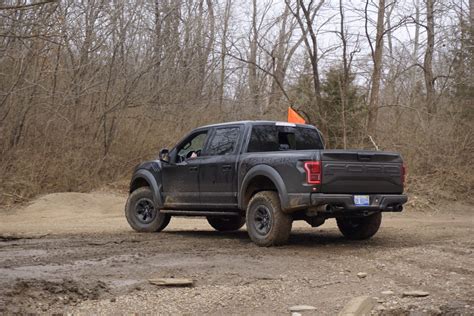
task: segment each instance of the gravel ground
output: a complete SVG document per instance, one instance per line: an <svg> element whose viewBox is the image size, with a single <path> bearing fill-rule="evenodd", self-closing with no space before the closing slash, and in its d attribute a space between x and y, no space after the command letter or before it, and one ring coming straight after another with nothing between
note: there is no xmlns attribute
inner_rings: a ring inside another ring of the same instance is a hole
<svg viewBox="0 0 474 316"><path fill-rule="evenodd" d="M313 229L303 222L296 222L288 245L276 248L260 248L251 243L244 229L234 233L217 233L204 220L193 218L173 218L167 230L156 234L141 234L131 231L123 217L124 196L103 192L89 194L69 193L46 196L21 209L0 211L0 314L23 313L122 314L275 314L290 315L289 308L295 305L309 305L317 308L302 315L336 315L351 298L363 295L373 297L376 303L371 313L381 315L474 315L474 222L472 206L459 204L450 207L450 212L418 212L408 209L401 214L385 214L380 232L371 240L360 242L344 240L333 221ZM161 287L148 283L150 278L193 278L194 287ZM404 297L402 293L414 290L429 292L427 297Z"/></svg>

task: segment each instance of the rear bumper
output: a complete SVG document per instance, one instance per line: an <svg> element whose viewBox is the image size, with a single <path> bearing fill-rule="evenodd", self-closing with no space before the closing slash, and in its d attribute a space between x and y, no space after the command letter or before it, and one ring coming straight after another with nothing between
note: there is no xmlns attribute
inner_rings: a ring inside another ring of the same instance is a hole
<svg viewBox="0 0 474 316"><path fill-rule="evenodd" d="M354 204L354 196L350 194L333 194L313 193L311 196L311 206L318 207L331 211L335 211L339 210L344 211L374 211L395 212L399 212L403 210L402 205L406 203L408 199L406 195L402 194L397 195L393 194L382 194L370 195L370 205L366 206L358 206Z"/></svg>

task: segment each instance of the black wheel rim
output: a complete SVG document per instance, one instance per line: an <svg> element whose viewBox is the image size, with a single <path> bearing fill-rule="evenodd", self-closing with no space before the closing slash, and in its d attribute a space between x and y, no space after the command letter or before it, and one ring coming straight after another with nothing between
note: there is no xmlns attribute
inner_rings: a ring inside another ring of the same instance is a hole
<svg viewBox="0 0 474 316"><path fill-rule="evenodd" d="M256 208L254 215L254 226L256 230L260 235L264 235L268 234L271 228L272 224L272 219L271 212L266 206L262 205L261 205Z"/></svg>
<svg viewBox="0 0 474 316"><path fill-rule="evenodd" d="M151 200L147 198L142 198L136 203L135 210L135 216L140 223L144 224L148 224L152 222L156 217L157 216L157 212Z"/></svg>
<svg viewBox="0 0 474 316"><path fill-rule="evenodd" d="M352 229L356 229L360 227L358 226L361 226L362 219L356 218L352 218L347 221L348 226Z"/></svg>

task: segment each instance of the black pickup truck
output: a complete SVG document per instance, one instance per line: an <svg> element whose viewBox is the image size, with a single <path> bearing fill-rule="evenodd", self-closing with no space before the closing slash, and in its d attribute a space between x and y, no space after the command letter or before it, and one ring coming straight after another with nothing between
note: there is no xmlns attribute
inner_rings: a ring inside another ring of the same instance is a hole
<svg viewBox="0 0 474 316"><path fill-rule="evenodd" d="M245 223L251 240L260 246L281 245L288 241L293 220L304 220L314 227L320 226L329 218L335 218L342 234L351 239L366 239L372 237L379 229L381 222L381 212L401 212L408 197L403 194L405 173L405 168L400 154L392 152L349 150L325 150L320 132L314 126L282 122L260 121L244 121L204 126L194 130L186 136L172 150L162 149L157 160L142 163L135 168L130 185L130 195L126 204L125 213L128 222L134 230L142 232L157 232L163 230L169 223L171 216L205 216L212 227L219 231L239 230Z"/></svg>

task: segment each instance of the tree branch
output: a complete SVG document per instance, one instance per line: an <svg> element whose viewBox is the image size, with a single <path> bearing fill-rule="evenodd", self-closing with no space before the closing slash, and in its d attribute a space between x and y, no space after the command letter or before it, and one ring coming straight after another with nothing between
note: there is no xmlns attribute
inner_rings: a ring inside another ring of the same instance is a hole
<svg viewBox="0 0 474 316"><path fill-rule="evenodd" d="M44 0L44 1L26 4L11 6L0 6L0 10L22 10L29 9L33 7L39 6L50 3L56 3L59 1L57 0Z"/></svg>

